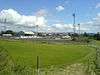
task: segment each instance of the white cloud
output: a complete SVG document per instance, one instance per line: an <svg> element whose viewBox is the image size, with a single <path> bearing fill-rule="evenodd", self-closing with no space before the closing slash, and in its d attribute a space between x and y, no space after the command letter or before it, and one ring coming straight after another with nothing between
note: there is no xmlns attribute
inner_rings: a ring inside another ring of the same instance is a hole
<svg viewBox="0 0 100 75"><path fill-rule="evenodd" d="M57 24L53 24L51 28L52 29L48 28L51 30L55 32L73 32L73 24L60 23L55 23ZM78 30L78 26L76 26L76 32ZM82 27L82 29L83 29L83 28Z"/></svg>
<svg viewBox="0 0 100 75"><path fill-rule="evenodd" d="M96 6L96 8L100 8L100 3L97 3Z"/></svg>
<svg viewBox="0 0 100 75"><path fill-rule="evenodd" d="M63 11L65 9L64 6L60 6L62 5L56 7L57 12L58 11Z"/></svg>
<svg viewBox="0 0 100 75"><path fill-rule="evenodd" d="M27 15L29 16L23 15L21 15L16 11L12 9L7 9L9 10L2 10L0 13L0 22L4 22L5 18L6 20L6 21L14 25L18 24L19 25L32 26L39 25L41 28L41 26L45 26L47 21L46 20L44 16L43 15L39 16Z"/></svg>
<svg viewBox="0 0 100 75"><path fill-rule="evenodd" d="M99 12L95 18L93 18L93 22L96 26L97 24L100 25L100 14Z"/></svg>
<svg viewBox="0 0 100 75"><path fill-rule="evenodd" d="M2 10L0 13L0 21L4 21L6 18L8 22L14 22L12 23L19 22L19 19L21 19L21 15L17 13L17 12L12 9L7 9L9 10Z"/></svg>
<svg viewBox="0 0 100 75"><path fill-rule="evenodd" d="M6 20L6 21L10 23L10 27L8 24L2 24L5 25L11 29L14 30L14 28L17 30L28 30L26 31L31 30L35 31L34 30L36 29L32 29L37 25L39 25L39 29L40 31L55 32L73 32L73 24L59 23L54 23L50 25L49 26L47 20L44 15L45 14L42 10L36 13L40 13L37 15L32 16L34 15L27 15L29 16L19 14L18 12L12 9L7 9L9 10L2 10L0 13L0 22L4 22L5 18ZM100 13L98 13L96 17L92 19L92 21L81 23L81 31L88 32L94 32L94 31L96 32L100 30ZM76 30L78 30L78 26L76 24ZM16 24L17 26L20 28L16 28ZM1 23L0 26L2 25Z"/></svg>
<svg viewBox="0 0 100 75"><path fill-rule="evenodd" d="M97 16L100 17L100 13L98 13Z"/></svg>
<svg viewBox="0 0 100 75"><path fill-rule="evenodd" d="M100 13L98 13L97 16L90 21L89 22L81 23L81 25L84 30L84 31L89 32L100 32Z"/></svg>

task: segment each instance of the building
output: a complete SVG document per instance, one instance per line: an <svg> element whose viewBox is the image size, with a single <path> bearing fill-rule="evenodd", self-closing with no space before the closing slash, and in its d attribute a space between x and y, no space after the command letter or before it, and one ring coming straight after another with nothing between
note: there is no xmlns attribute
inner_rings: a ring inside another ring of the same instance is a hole
<svg viewBox="0 0 100 75"><path fill-rule="evenodd" d="M3 37L12 37L12 34L2 34Z"/></svg>

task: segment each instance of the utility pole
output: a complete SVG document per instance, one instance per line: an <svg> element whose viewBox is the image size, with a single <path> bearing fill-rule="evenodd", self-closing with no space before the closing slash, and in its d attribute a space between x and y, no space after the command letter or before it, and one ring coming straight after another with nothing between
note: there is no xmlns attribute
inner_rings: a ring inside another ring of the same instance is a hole
<svg viewBox="0 0 100 75"><path fill-rule="evenodd" d="M73 15L73 29L74 35L76 30L75 25L75 20L76 16L74 12Z"/></svg>

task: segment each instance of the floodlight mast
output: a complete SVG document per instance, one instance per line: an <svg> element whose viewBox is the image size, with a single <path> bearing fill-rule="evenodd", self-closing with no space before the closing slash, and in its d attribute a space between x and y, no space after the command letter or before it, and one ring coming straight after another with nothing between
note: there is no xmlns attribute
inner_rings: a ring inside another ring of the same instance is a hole
<svg viewBox="0 0 100 75"><path fill-rule="evenodd" d="M38 38L38 29L39 25L37 23L36 25L36 35ZM38 16L36 16L36 24L38 21Z"/></svg>
<svg viewBox="0 0 100 75"><path fill-rule="evenodd" d="M5 18L4 23L5 24L6 24L7 20ZM6 32L6 27L4 24L4 29Z"/></svg>
<svg viewBox="0 0 100 75"><path fill-rule="evenodd" d="M75 35L76 30L75 26L75 22L76 16L74 12L73 15L73 31Z"/></svg>
<svg viewBox="0 0 100 75"><path fill-rule="evenodd" d="M1 23L3 24L2 28L3 26L3 30L0 31L6 31L6 26L5 25L7 22L6 18L2 21L4 22L0 22Z"/></svg>
<svg viewBox="0 0 100 75"><path fill-rule="evenodd" d="M39 25L36 25L36 31L38 37L38 29Z"/></svg>
<svg viewBox="0 0 100 75"><path fill-rule="evenodd" d="M80 24L78 24L78 28L79 34L80 36Z"/></svg>

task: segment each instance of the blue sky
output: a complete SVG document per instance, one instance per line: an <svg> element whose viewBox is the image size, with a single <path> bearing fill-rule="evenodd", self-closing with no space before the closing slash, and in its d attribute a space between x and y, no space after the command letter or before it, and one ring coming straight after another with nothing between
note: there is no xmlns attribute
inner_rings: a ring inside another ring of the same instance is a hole
<svg viewBox="0 0 100 75"><path fill-rule="evenodd" d="M90 21L91 19L96 17L96 16L100 11L100 6L96 7L97 4L100 3L100 0L0 0L0 11L4 10L3 9L7 10L8 9L12 9L18 12L19 14L24 15L35 15L36 13L37 12L42 9L46 11L47 12L46 19L48 20L48 24L51 24L59 22L64 23L71 24L73 22L72 13L75 12L76 14L76 23L82 23ZM56 8L60 6L64 7L63 8L62 10L58 11Z"/></svg>
<svg viewBox="0 0 100 75"><path fill-rule="evenodd" d="M48 11L50 13L48 14L53 14L55 16L59 19L60 19L64 20L66 17L66 21L64 22L71 22L72 17L72 13L76 10L77 17L79 21L85 21L89 19L86 17L91 17L89 18L96 16L96 15L100 10L100 9L95 9L95 5L100 1L98 0L0 0L0 10L4 9L8 9L10 8L14 9L20 13L25 15L29 15L33 14L37 11L41 9L44 9ZM59 5L64 6L65 10L61 12L58 12L55 10L56 6L61 6ZM70 17L71 19L68 18Z"/></svg>

